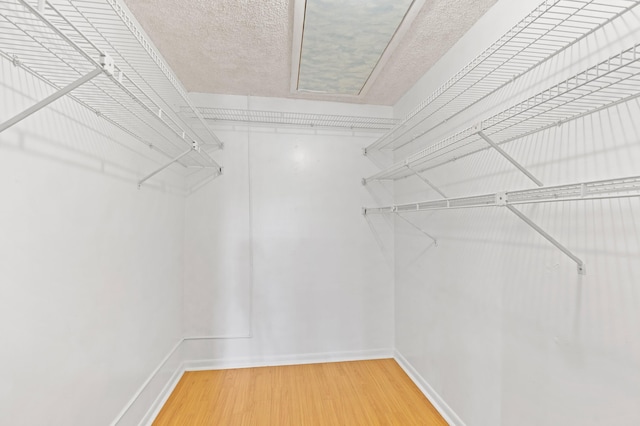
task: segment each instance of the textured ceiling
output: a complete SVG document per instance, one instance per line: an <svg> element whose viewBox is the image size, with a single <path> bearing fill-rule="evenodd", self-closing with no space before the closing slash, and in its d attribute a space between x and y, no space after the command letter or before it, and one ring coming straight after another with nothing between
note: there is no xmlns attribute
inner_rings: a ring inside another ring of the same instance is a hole
<svg viewBox="0 0 640 426"><path fill-rule="evenodd" d="M124 0L189 92L196 92L346 101L341 97L320 94L302 93L292 94L290 90L294 0ZM348 101L371 104L393 105L497 0L426 0L425 4L365 95Z"/></svg>

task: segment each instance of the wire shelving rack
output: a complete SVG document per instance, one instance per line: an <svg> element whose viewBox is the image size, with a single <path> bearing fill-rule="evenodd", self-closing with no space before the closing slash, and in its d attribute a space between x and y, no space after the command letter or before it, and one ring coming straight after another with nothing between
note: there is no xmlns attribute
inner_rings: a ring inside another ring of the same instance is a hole
<svg viewBox="0 0 640 426"><path fill-rule="evenodd" d="M366 148L365 152L392 146L397 149L411 143L516 79L638 5L640 0L545 0L542 4L425 99L397 125Z"/></svg>
<svg viewBox="0 0 640 426"><path fill-rule="evenodd" d="M467 128L420 151L368 178L363 179L363 183L378 180L394 180L414 175L486 149L495 148L516 166L522 167L498 146L503 144L566 122L636 98L640 96L640 43L629 48L517 104L498 113L476 125ZM529 174L528 174L541 187L543 185Z"/></svg>
<svg viewBox="0 0 640 426"><path fill-rule="evenodd" d="M569 249L562 244L515 207L516 205L542 203L574 201L581 201L640 197L640 176L632 176L623 178L568 184L549 187L479 195L417 202L381 207L363 208L362 215L393 214L408 222L412 226L417 228L425 235L437 242L435 238L422 230L400 214L406 213L443 210L496 207L505 207L518 217L577 264L578 273L582 275L586 274L586 268L584 262Z"/></svg>
<svg viewBox="0 0 640 426"><path fill-rule="evenodd" d="M384 131L393 127L399 120L391 118L324 114L310 113L236 109L200 107L199 111L205 119L217 122L225 122L264 125L282 125L300 127L331 128L359 130Z"/></svg>
<svg viewBox="0 0 640 426"><path fill-rule="evenodd" d="M199 147L206 145L222 148L222 143L209 128L200 114L190 101L184 88L120 0L58 0L53 3L45 0L0 0L0 56L52 87L52 94L31 108L0 124L0 132L62 96L68 96L128 134L171 159L161 170L176 162L186 167L212 168L221 174L222 169L210 155ZM184 111L190 111L198 124L189 126ZM156 172L139 181L140 185Z"/></svg>

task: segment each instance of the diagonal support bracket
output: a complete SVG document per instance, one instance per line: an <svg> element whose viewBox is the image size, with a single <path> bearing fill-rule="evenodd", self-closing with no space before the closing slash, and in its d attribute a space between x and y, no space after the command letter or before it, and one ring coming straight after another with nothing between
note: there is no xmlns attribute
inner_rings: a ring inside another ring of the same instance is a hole
<svg viewBox="0 0 640 426"><path fill-rule="evenodd" d="M1 132L9 128L60 98L64 96L76 88L84 84L103 72L104 72L104 68L96 68L94 70L79 78L73 82L30 107L4 122L0 124L0 132Z"/></svg>
<svg viewBox="0 0 640 426"><path fill-rule="evenodd" d="M147 175L138 181L138 189L140 189L141 185L152 177L164 170L184 157L193 151L199 150L198 144L194 141L190 149L182 153L165 164L151 173Z"/></svg>
<svg viewBox="0 0 640 426"><path fill-rule="evenodd" d="M530 219L512 205L506 204L507 200L505 198L505 204L502 204L505 206L528 225L575 262L576 262L578 274L582 275L586 275L586 267L583 261L575 255L567 248L555 239Z"/></svg>
<svg viewBox="0 0 640 426"><path fill-rule="evenodd" d="M541 187L545 185L534 176L523 166L507 153L496 143L491 139L480 129L477 134L489 144L493 148L508 161L524 174L538 186ZM481 128L480 125L476 127Z"/></svg>
<svg viewBox="0 0 640 426"><path fill-rule="evenodd" d="M435 191L444 198L448 197L437 187L427 179L423 176L420 174L408 164L405 164L405 167L413 173L421 180Z"/></svg>
<svg viewBox="0 0 640 426"><path fill-rule="evenodd" d="M395 212L396 216L403 220L404 221L412 227L420 232L424 235L431 239L433 241L435 246L438 247L438 243L437 239L416 225L401 215L397 212Z"/></svg>

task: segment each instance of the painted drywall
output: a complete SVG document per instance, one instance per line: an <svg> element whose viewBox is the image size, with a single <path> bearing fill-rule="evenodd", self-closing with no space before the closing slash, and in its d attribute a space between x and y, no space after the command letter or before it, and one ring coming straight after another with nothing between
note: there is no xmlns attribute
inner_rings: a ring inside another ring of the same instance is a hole
<svg viewBox="0 0 640 426"><path fill-rule="evenodd" d="M111 423L181 336L184 211L184 179L171 168L138 191L136 181L164 160L150 156L149 148L125 135L73 101L63 98L0 135L0 423L4 425L102 425ZM49 94L51 90L5 60L0 60L0 122ZM172 371L170 366L160 371L146 393L141 394L139 400L153 400ZM124 415L121 425L136 424L144 413L134 408Z"/></svg>
<svg viewBox="0 0 640 426"><path fill-rule="evenodd" d="M405 216L438 239L438 246L403 221L395 219L395 344L398 351L467 425L635 425L640 423L640 302L637 284L640 280L640 199L628 199L521 206L522 211L587 262L587 276L577 276L575 264L504 208L440 211ZM613 178L640 174L640 129L637 124L640 103L636 100L507 144L503 147L547 185ZM640 41L640 11L636 10L568 50L434 133L429 142L472 123ZM515 2L500 0L398 104L395 112L401 117L537 5L537 1ZM452 197L533 187L528 180L494 152L487 151L427 172L426 176ZM396 182L394 189L397 203L439 198L415 177ZM417 144L396 152L396 161L425 146Z"/></svg>
<svg viewBox="0 0 640 426"><path fill-rule="evenodd" d="M245 338L189 341L187 359L252 360L299 357L311 354L361 352L392 348L393 276L389 253L392 235L375 236L361 213L361 205L373 203L372 197L360 183L361 176L376 169L362 154L361 149L376 137L371 133L315 129L230 126L217 126L217 132L225 142L225 175L188 195L186 209L184 323L186 336L250 337ZM392 109L384 107L363 107L305 101L203 95L193 97L199 106L377 116L389 116ZM377 240L387 240L380 246Z"/></svg>

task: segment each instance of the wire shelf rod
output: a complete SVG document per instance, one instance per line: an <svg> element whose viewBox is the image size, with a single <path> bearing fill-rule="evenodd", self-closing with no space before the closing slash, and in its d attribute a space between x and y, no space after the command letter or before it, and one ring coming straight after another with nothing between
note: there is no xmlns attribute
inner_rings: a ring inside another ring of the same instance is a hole
<svg viewBox="0 0 640 426"><path fill-rule="evenodd" d="M367 207L363 209L364 214L386 214L398 212L416 212L468 208L494 207L504 205L514 205L569 201L591 200L640 197L640 176L629 177L569 184L522 190L437 200L408 203L382 207Z"/></svg>
<svg viewBox="0 0 640 426"><path fill-rule="evenodd" d="M394 214L401 217L400 213L405 213L440 210L481 208L492 207L505 207L576 263L578 274L586 275L586 268L584 262L570 250L515 207L516 205L537 203L579 201L611 199L624 199L634 197L640 197L640 176L633 176L624 178L578 183L542 188L480 195L403 204L383 207L362 208L363 215L376 214ZM418 228L423 233L425 232Z"/></svg>

